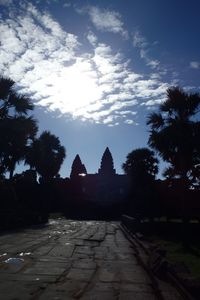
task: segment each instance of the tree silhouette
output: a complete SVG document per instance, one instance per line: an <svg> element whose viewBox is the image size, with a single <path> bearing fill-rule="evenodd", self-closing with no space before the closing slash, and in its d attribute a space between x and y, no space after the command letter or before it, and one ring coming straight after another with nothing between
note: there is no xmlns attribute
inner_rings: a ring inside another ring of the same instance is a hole
<svg viewBox="0 0 200 300"><path fill-rule="evenodd" d="M113 160L112 155L108 147L107 147L104 152L101 160L101 165L98 173L101 175L113 175L117 172L115 172Z"/></svg>
<svg viewBox="0 0 200 300"><path fill-rule="evenodd" d="M0 166L0 171L2 174L9 170L10 174L10 178L12 179L16 163L24 159L25 154L27 145L34 137L36 135L37 129L36 121L30 116L28 117L27 115L29 111L33 110L33 105L29 99L23 95L17 93L14 88L14 82L10 79L1 77L0 80Z"/></svg>
<svg viewBox="0 0 200 300"><path fill-rule="evenodd" d="M34 106L31 102L29 98L28 98L23 95L18 94L15 90L14 87L15 82L12 80L8 78L0 77L0 120L10 117L13 115L17 116L20 115L27 115L27 113L31 110L33 110Z"/></svg>
<svg viewBox="0 0 200 300"><path fill-rule="evenodd" d="M44 131L40 136L38 139L34 140L28 149L26 157L26 164L29 164L31 168L36 170L42 177L44 181L47 181L51 179L57 175L64 160L65 156L65 149L60 143L59 139L48 131Z"/></svg>
<svg viewBox="0 0 200 300"><path fill-rule="evenodd" d="M195 121L194 117L198 111L200 103L200 97L197 93L188 94L178 87L174 87L167 90L167 98L164 103L160 105L158 113L153 113L149 115L147 123L151 128L149 140L149 145L159 153L163 159L170 164L169 168L165 171L165 175L172 178L180 178L183 186L188 187L199 175L200 151L199 141L200 135L200 122Z"/></svg>
<svg viewBox="0 0 200 300"><path fill-rule="evenodd" d="M132 152L127 155L127 159L125 163L122 166L124 172L135 180L141 182L143 182L149 180L154 180L156 175L158 172L158 160L155 156L153 151L152 151L147 148L140 148L132 151Z"/></svg>
<svg viewBox="0 0 200 300"><path fill-rule="evenodd" d="M71 178L76 178L81 174L87 174L87 171L84 164L82 164L81 160L79 155L77 154L72 164L71 172L70 177Z"/></svg>
<svg viewBox="0 0 200 300"><path fill-rule="evenodd" d="M131 201L129 204L129 210L134 214L140 214L149 216L154 215L157 209L157 204L155 194L155 177L158 172L158 160L155 156L153 151L152 151L147 148L139 148L141 149L136 149L131 152L127 156L126 162L122 166L124 172L130 177L131 183Z"/></svg>

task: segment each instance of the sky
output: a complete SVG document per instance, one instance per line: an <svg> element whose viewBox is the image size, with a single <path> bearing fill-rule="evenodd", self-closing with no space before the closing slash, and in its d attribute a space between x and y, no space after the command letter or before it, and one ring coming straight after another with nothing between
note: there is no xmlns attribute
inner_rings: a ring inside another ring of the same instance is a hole
<svg viewBox="0 0 200 300"><path fill-rule="evenodd" d="M39 129L39 134L46 129L60 138L61 143L66 149L67 156L59 174L63 177L69 176L73 159L79 154L89 173L96 173L100 165L101 158L105 148L109 147L113 157L116 170L119 174L123 172L121 167L128 153L137 148L146 147L148 142L149 130L146 124L147 118L150 113L157 110L159 105L166 99L166 89L172 86L179 86L189 92L200 92L200 31L199 20L200 2L196 0L185 1L179 0L106 0L71 1L67 0L40 0L30 1L0 0L0 72L1 76L9 77L15 81L18 92L29 96L35 105L34 116L38 121ZM160 164L160 175L164 165Z"/></svg>

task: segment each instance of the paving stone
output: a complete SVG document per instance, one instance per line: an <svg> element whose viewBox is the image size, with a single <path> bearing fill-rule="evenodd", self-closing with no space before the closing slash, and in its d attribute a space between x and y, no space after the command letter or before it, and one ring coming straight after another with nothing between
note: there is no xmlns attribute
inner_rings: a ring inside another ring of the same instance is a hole
<svg viewBox="0 0 200 300"><path fill-rule="evenodd" d="M119 291L119 284L115 282L102 282L98 281L92 286L91 290L94 292L97 292L102 291L100 292L104 291L102 292L109 291L113 291L118 289Z"/></svg>
<svg viewBox="0 0 200 300"><path fill-rule="evenodd" d="M107 256L108 248L106 247L98 246L100 247L95 247L93 248L95 252L95 258L98 259L103 259Z"/></svg>
<svg viewBox="0 0 200 300"><path fill-rule="evenodd" d="M88 282L72 280L67 280L66 282L62 283L58 286L59 290L63 290L66 291L66 295L71 296L75 298L80 298L84 293L88 285Z"/></svg>
<svg viewBox="0 0 200 300"><path fill-rule="evenodd" d="M34 255L39 256L46 255L52 250L53 246L54 245L50 245L48 244L46 245L38 247L35 251L34 249L33 253Z"/></svg>
<svg viewBox="0 0 200 300"><path fill-rule="evenodd" d="M44 256L36 258L37 261L42 262L57 264L61 264L66 265L66 264L68 265L70 261L70 259L67 259L63 257L54 257L47 255L45 256Z"/></svg>
<svg viewBox="0 0 200 300"><path fill-rule="evenodd" d="M89 255L93 255L94 252L92 251L91 247L87 246L77 246L75 249L75 253Z"/></svg>
<svg viewBox="0 0 200 300"><path fill-rule="evenodd" d="M122 260L131 260L132 256L133 258L133 252L132 254L126 253L121 253L119 252L115 254L117 258L117 259Z"/></svg>
<svg viewBox="0 0 200 300"><path fill-rule="evenodd" d="M76 281L72 280L68 280L67 282L62 283L58 283L53 285L49 287L41 294L39 298L40 300L53 299L57 299L56 297L58 297L58 299L70 299L80 298L84 292L87 286L87 283L85 282Z"/></svg>
<svg viewBox="0 0 200 300"><path fill-rule="evenodd" d="M93 260L89 259L80 259L75 261L74 260L73 267L73 268L84 269L96 269L96 264Z"/></svg>
<svg viewBox="0 0 200 300"><path fill-rule="evenodd" d="M141 293L135 292L121 292L118 299L121 300L156 300L157 298L154 294L150 293L146 293L140 292Z"/></svg>
<svg viewBox="0 0 200 300"><path fill-rule="evenodd" d="M73 242L75 245L76 246L82 246L86 245L84 240L80 239L74 239Z"/></svg>
<svg viewBox="0 0 200 300"><path fill-rule="evenodd" d="M85 269L83 270L84 269L71 268L68 274L67 275L67 279L83 281L89 282L91 279L94 273L94 270Z"/></svg>
<svg viewBox="0 0 200 300"><path fill-rule="evenodd" d="M86 293L81 299L82 300L103 300L101 299L106 300L116 300L116 298L114 292L110 292L104 291L106 292L94 292L96 293L90 292Z"/></svg>
<svg viewBox="0 0 200 300"><path fill-rule="evenodd" d="M41 282L50 283L55 282L58 276L57 275L53 275L39 274L41 275L35 274L25 274L19 273L21 274L0 274L0 282L10 282L14 281L21 282L34 282L38 281ZM21 284L20 282L19 284Z"/></svg>
<svg viewBox="0 0 200 300"><path fill-rule="evenodd" d="M84 246L97 247L99 246L100 242L93 240L88 239L87 241L87 239L83 241L83 244Z"/></svg>
<svg viewBox="0 0 200 300"><path fill-rule="evenodd" d="M133 249L130 246L129 242L121 231L117 222L91 221L76 221L61 219L59 220L51 220L48 226L32 228L0 236L0 254L7 253L5 257L0 257L0 299L5 300L70 300L74 299L87 300L133 300L154 300L156 298L153 292L150 279L138 262ZM2 267L2 262L9 257L20 257L19 254L26 251L31 252L31 256L23 256L24 261L21 266L7 266ZM171 300L176 300L181 299L173 290L165 287L163 291L165 298Z"/></svg>
<svg viewBox="0 0 200 300"><path fill-rule="evenodd" d="M70 265L66 263L62 264L64 263L59 264L57 263L39 262L36 262L34 265L28 268L24 271L24 274L39 274L37 275L43 274L47 275L49 274L56 275L60 275L68 269Z"/></svg>
<svg viewBox="0 0 200 300"><path fill-rule="evenodd" d="M152 288L149 284L137 283L133 282L135 283L122 283L120 288L121 290L121 291L125 292L129 292L146 293L153 293L153 289Z"/></svg>
<svg viewBox="0 0 200 300"><path fill-rule="evenodd" d="M108 250L107 254L106 252L105 260L112 260L116 261L117 257L116 253Z"/></svg>
<svg viewBox="0 0 200 300"><path fill-rule="evenodd" d="M40 300L48 300L46 299L53 300L74 300L74 297L68 296L67 297L66 293L57 291L58 290L49 290L45 291L46 292L40 294L37 299ZM17 298L16 300L18 300Z"/></svg>
<svg viewBox="0 0 200 300"><path fill-rule="evenodd" d="M4 300L27 300L32 299L34 295L36 295L38 291L42 290L46 287L44 285L40 285L36 283L26 283L20 284L17 282L8 282L2 286L0 283L1 299Z"/></svg>
<svg viewBox="0 0 200 300"><path fill-rule="evenodd" d="M138 268L139 269L121 269L120 273L121 279L124 282L128 282L135 283L140 282L138 283L143 283L147 284L150 283L150 280L147 274L143 270Z"/></svg>
<svg viewBox="0 0 200 300"><path fill-rule="evenodd" d="M119 273L116 271L111 270L107 269L100 269L99 274L99 280L102 282L120 282L120 280Z"/></svg>
<svg viewBox="0 0 200 300"><path fill-rule="evenodd" d="M93 254L88 255L88 254L79 253L75 253L74 252L73 257L74 260L79 259L86 259L91 258L89 259L93 258Z"/></svg>
<svg viewBox="0 0 200 300"><path fill-rule="evenodd" d="M52 249L48 254L48 255L56 257L64 257L68 258L72 256L75 246L74 245L62 244L64 245L60 244L62 245L58 245L52 248Z"/></svg>

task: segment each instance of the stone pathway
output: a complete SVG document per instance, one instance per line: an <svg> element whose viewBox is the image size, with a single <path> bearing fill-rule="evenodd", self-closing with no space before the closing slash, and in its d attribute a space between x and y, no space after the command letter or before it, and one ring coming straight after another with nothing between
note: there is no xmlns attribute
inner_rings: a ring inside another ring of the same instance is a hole
<svg viewBox="0 0 200 300"><path fill-rule="evenodd" d="M134 250L123 234L117 222L75 221L61 219L59 220L51 220L47 226L28 229L14 233L8 233L0 236L0 300L26 300L31 299L48 300L66 300L70 299L97 300L105 300L110 299L127 300L132 299L136 300L149 299L147 300L157 299L154 293L150 279L142 268L138 263L134 254Z"/></svg>

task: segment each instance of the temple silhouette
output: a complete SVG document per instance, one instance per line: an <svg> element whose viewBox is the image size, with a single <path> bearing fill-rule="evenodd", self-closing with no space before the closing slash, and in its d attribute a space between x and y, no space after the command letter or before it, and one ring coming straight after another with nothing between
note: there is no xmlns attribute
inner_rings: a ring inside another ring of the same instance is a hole
<svg viewBox="0 0 200 300"><path fill-rule="evenodd" d="M108 147L107 147L104 152L101 160L100 167L97 174L88 174L85 166L77 154L73 162L70 176L71 182L78 183L77 185L75 184L73 185L80 188L85 198L90 201L99 202L106 205L115 202L115 203L123 201L127 197L129 190L129 179L127 175L117 174L114 168L114 164L112 155Z"/></svg>

